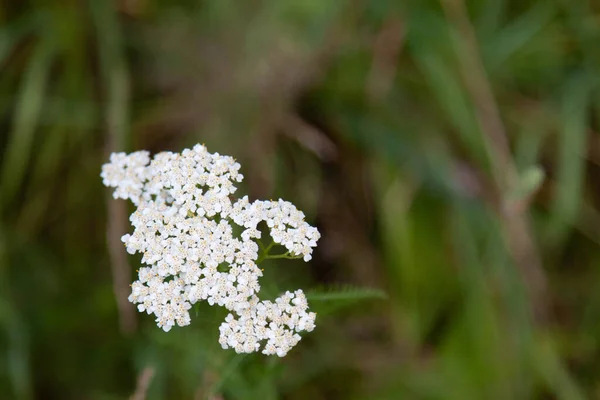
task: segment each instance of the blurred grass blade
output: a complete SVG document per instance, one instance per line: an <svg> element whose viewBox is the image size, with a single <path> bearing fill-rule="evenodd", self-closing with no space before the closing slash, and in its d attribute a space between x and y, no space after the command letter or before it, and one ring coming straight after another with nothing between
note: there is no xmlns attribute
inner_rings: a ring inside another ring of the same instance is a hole
<svg viewBox="0 0 600 400"><path fill-rule="evenodd" d="M11 291L8 272L9 262L8 244L5 233L0 225L0 326L5 330L8 341L8 348L6 361L6 367L8 370L8 375L15 397L24 400L32 398L29 359L29 345L28 335L23 323L22 319L11 298Z"/></svg>
<svg viewBox="0 0 600 400"><path fill-rule="evenodd" d="M534 116L533 118L529 115L525 118L529 118L533 121L525 124L519 129L515 149L515 162L518 169L522 171L532 165L538 163L546 135L550 130L551 121L548 121L545 112L540 116Z"/></svg>
<svg viewBox="0 0 600 400"><path fill-rule="evenodd" d="M3 324L7 331L7 335L10 343L7 364L12 385L17 398L23 400L32 398L29 362L28 336L24 325L14 306L7 303L2 305L0 312L5 313Z"/></svg>
<svg viewBox="0 0 600 400"><path fill-rule="evenodd" d="M10 53L15 45L27 34L32 30L39 18L39 14L34 11L26 14L9 25L4 27L0 31L0 67L3 65L6 58Z"/></svg>
<svg viewBox="0 0 600 400"><path fill-rule="evenodd" d="M505 17L508 6L507 0L487 0L481 3L485 3L483 13L476 23L477 27L477 30L485 36L490 36L494 34L496 30L500 27Z"/></svg>
<svg viewBox="0 0 600 400"><path fill-rule="evenodd" d="M54 52L54 44L47 38L43 38L36 46L23 78L14 116L13 125L2 166L0 185L0 202L4 207L10 204L23 181L31 155L35 133L45 94L47 81Z"/></svg>
<svg viewBox="0 0 600 400"><path fill-rule="evenodd" d="M491 41L485 46L484 51L486 55L487 65L491 68L496 69L500 68L503 63L520 49L549 23L554 15L555 8L552 2L539 2L524 14L520 16L508 26L499 31Z"/></svg>
<svg viewBox="0 0 600 400"><path fill-rule="evenodd" d="M577 384L573 379L561 360L559 355L549 338L541 338L543 339L534 341L533 346L533 356L535 368L547 386L551 389L557 400L582 400L586 398L579 388Z"/></svg>
<svg viewBox="0 0 600 400"><path fill-rule="evenodd" d="M585 177L585 158L587 139L587 122L591 88L595 85L590 76L584 73L580 73L570 79L567 83L563 98L562 111L562 127L559 133L558 142L558 152L556 184L554 188L553 202L551 206L551 218L548 232L551 243L560 244L577 218L581 203L583 184Z"/></svg>
<svg viewBox="0 0 600 400"><path fill-rule="evenodd" d="M123 52L122 42L116 13L111 4L103 1L90 0L90 5L96 26L100 57L102 79L104 86L106 101L105 120L109 143L110 151L121 151L125 149L128 129L127 125L129 116L129 78Z"/></svg>
<svg viewBox="0 0 600 400"><path fill-rule="evenodd" d="M129 77L122 44L121 35L117 12L111 3L102 1L90 0L90 6L96 29L96 35L98 42L102 79L106 104L104 108L104 123L107 139L105 149L107 153L125 150L129 128ZM121 330L125 333L131 334L136 328L136 316L134 308L128 300L131 273L128 262L120 242L118 238L127 230L126 204L111 201L108 205L108 216L107 227L108 249L113 278L113 289L117 300Z"/></svg>
<svg viewBox="0 0 600 400"><path fill-rule="evenodd" d="M435 53L431 52L427 53L425 48L421 53L417 55L417 60L429 84L431 90L441 106L451 123L453 123L457 133L461 135L464 142L474 156L484 154L483 149L483 143L479 138L478 129L474 115L468 104L466 97L460 85L460 79L447 67L447 63Z"/></svg>
<svg viewBox="0 0 600 400"><path fill-rule="evenodd" d="M453 48L453 43L447 39L456 33L440 18L422 17L428 19L437 26L435 34L420 28L415 27L409 37L410 48L416 62L426 81L433 96L436 100L444 113L445 118L453 127L468 150L471 157L483 165L487 162L485 143L481 135L474 111L464 90L461 83L462 79L456 68L456 59L452 53L448 53L448 49ZM437 36L435 40L431 38L438 35L445 38L440 40Z"/></svg>

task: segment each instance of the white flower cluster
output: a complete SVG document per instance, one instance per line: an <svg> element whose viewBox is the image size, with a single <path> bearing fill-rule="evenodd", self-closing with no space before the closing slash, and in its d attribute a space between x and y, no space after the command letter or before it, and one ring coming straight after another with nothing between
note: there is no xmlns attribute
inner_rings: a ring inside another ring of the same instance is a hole
<svg viewBox="0 0 600 400"><path fill-rule="evenodd" d="M208 152L204 146L198 144L192 149L186 149L181 154L168 152L156 154L151 160L148 152L142 151L130 154L118 153L111 154L110 163L103 165L101 176L105 185L115 188L114 197L130 200L138 207L130 218L135 231L122 237L129 253L142 253L142 262L149 266L139 269L139 279L132 284L131 302L138 304L138 309L155 315L158 326L168 331L175 325L184 326L190 323L189 308L201 300L224 307L231 312L221 327L220 343L225 348L233 347L237 352L252 352L260 350L261 343L266 341L262 353L283 356L301 339L297 332L310 331L314 328L315 313L307 312L308 305L302 291L287 292L274 302L260 300L257 295L260 289L259 278L263 275L256 263L260 249L255 239L261 239L258 223L265 221L274 243L282 245L290 256L310 260L313 248L320 236L318 230L305 222L303 213L292 204L283 200L249 202L247 196L233 202L230 197L236 190L235 182L242 182L243 176L239 173L240 165L231 157Z"/></svg>
<svg viewBox="0 0 600 400"><path fill-rule="evenodd" d="M298 289L295 293L287 292L274 302L266 301L260 302L255 295L250 302L250 306L239 313L239 318L235 319L234 314L229 314L219 328L220 332L220 343L224 349L231 347L238 353L249 353L258 350L260 346L259 341L267 340L263 353L269 355L276 354L281 357L285 356L290 349L298 343L301 338L296 332L314 330L314 313L306 313L308 305L303 291Z"/></svg>

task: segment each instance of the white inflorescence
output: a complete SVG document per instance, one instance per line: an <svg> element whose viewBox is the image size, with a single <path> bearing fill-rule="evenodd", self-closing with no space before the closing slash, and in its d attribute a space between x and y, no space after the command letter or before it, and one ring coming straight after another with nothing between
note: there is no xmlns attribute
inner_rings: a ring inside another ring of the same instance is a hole
<svg viewBox="0 0 600 400"><path fill-rule="evenodd" d="M240 166L232 157L209 153L203 145L197 145L180 153L160 152L151 159L148 152L142 151L129 154L113 153L108 164L103 165L101 176L105 185L115 188L113 197L131 200L138 207L130 218L135 231L122 237L128 252L143 254L142 262L149 266L139 269L139 279L133 283L129 300L137 304L140 311L155 315L158 326L168 332L174 325L184 326L190 323L189 308L201 300L224 307L231 312L220 328L220 344L225 348L232 348L239 353L257 352L264 343L262 353L283 356L301 339L297 332L314 330L315 313L307 312L308 305L302 290L287 292L273 302L260 300L257 296L260 289L259 278L263 275L256 263L259 256L259 246L255 240L262 237L257 225L264 221L269 229L273 242L284 247L290 258L311 259L312 250L320 236L318 230L305 222L303 213L287 201L249 201L246 196L233 202L230 197L236 190L235 184L244 178L239 172Z"/></svg>
<svg viewBox="0 0 600 400"><path fill-rule="evenodd" d="M306 313L308 305L303 291L298 289L295 293L288 292L276 299L275 303L268 301L261 301L255 296L251 299L249 307L241 311L237 320L232 313L227 316L225 322L221 324L219 341L223 348L234 348L237 353L250 353L258 350L260 346L259 341L267 340L263 353L268 355L275 354L282 357L294 346L298 343L301 338L296 332L314 330L315 313Z"/></svg>

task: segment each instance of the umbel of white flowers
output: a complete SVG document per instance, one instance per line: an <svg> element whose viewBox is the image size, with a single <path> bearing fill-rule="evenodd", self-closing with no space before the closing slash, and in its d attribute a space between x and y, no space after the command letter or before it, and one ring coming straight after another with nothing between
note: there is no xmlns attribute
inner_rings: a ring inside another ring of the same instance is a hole
<svg viewBox="0 0 600 400"><path fill-rule="evenodd" d="M193 304L204 300L210 304L224 307L231 312L221 325L219 342L224 349L232 348L240 354L262 350L263 354L283 356L302 339L298 332L314 330L315 313L309 312L306 298L302 290L287 292L273 302L259 300L261 270L257 265L261 246L263 259L268 252L260 242L261 234L256 225L265 220L274 244L282 245L288 251L277 257L311 259L312 250L320 236L318 230L305 222L303 213L287 201L249 201L247 196L232 201L232 195L236 190L235 184L242 181L239 164L231 157L209 152L203 145L197 145L180 153L162 152L150 159L149 152L113 153L108 164L103 165L101 175L104 185L115 188L113 198L130 199L137 208L130 218L134 231L121 237L129 253L142 253L145 267L139 269L139 279L133 283L129 300L138 305L139 311L155 315L158 326L168 332L174 325L184 326L190 323L189 311Z"/></svg>

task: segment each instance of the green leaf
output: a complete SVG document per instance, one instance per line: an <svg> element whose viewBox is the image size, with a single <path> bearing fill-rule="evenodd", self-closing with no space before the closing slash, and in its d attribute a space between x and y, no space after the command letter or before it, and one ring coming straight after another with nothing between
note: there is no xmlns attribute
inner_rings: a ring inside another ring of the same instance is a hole
<svg viewBox="0 0 600 400"><path fill-rule="evenodd" d="M315 302L346 301L357 301L375 299L385 299L388 297L386 293L380 289L356 287L348 285L344 285L342 286L332 286L320 289L314 289L307 292L306 295L307 300Z"/></svg>
<svg viewBox="0 0 600 400"><path fill-rule="evenodd" d="M377 299L387 299L387 294L380 289L355 287L350 285L337 285L326 287L313 289L306 292L306 297L310 304L312 310L321 315L331 314L339 309L357 303L355 302Z"/></svg>

